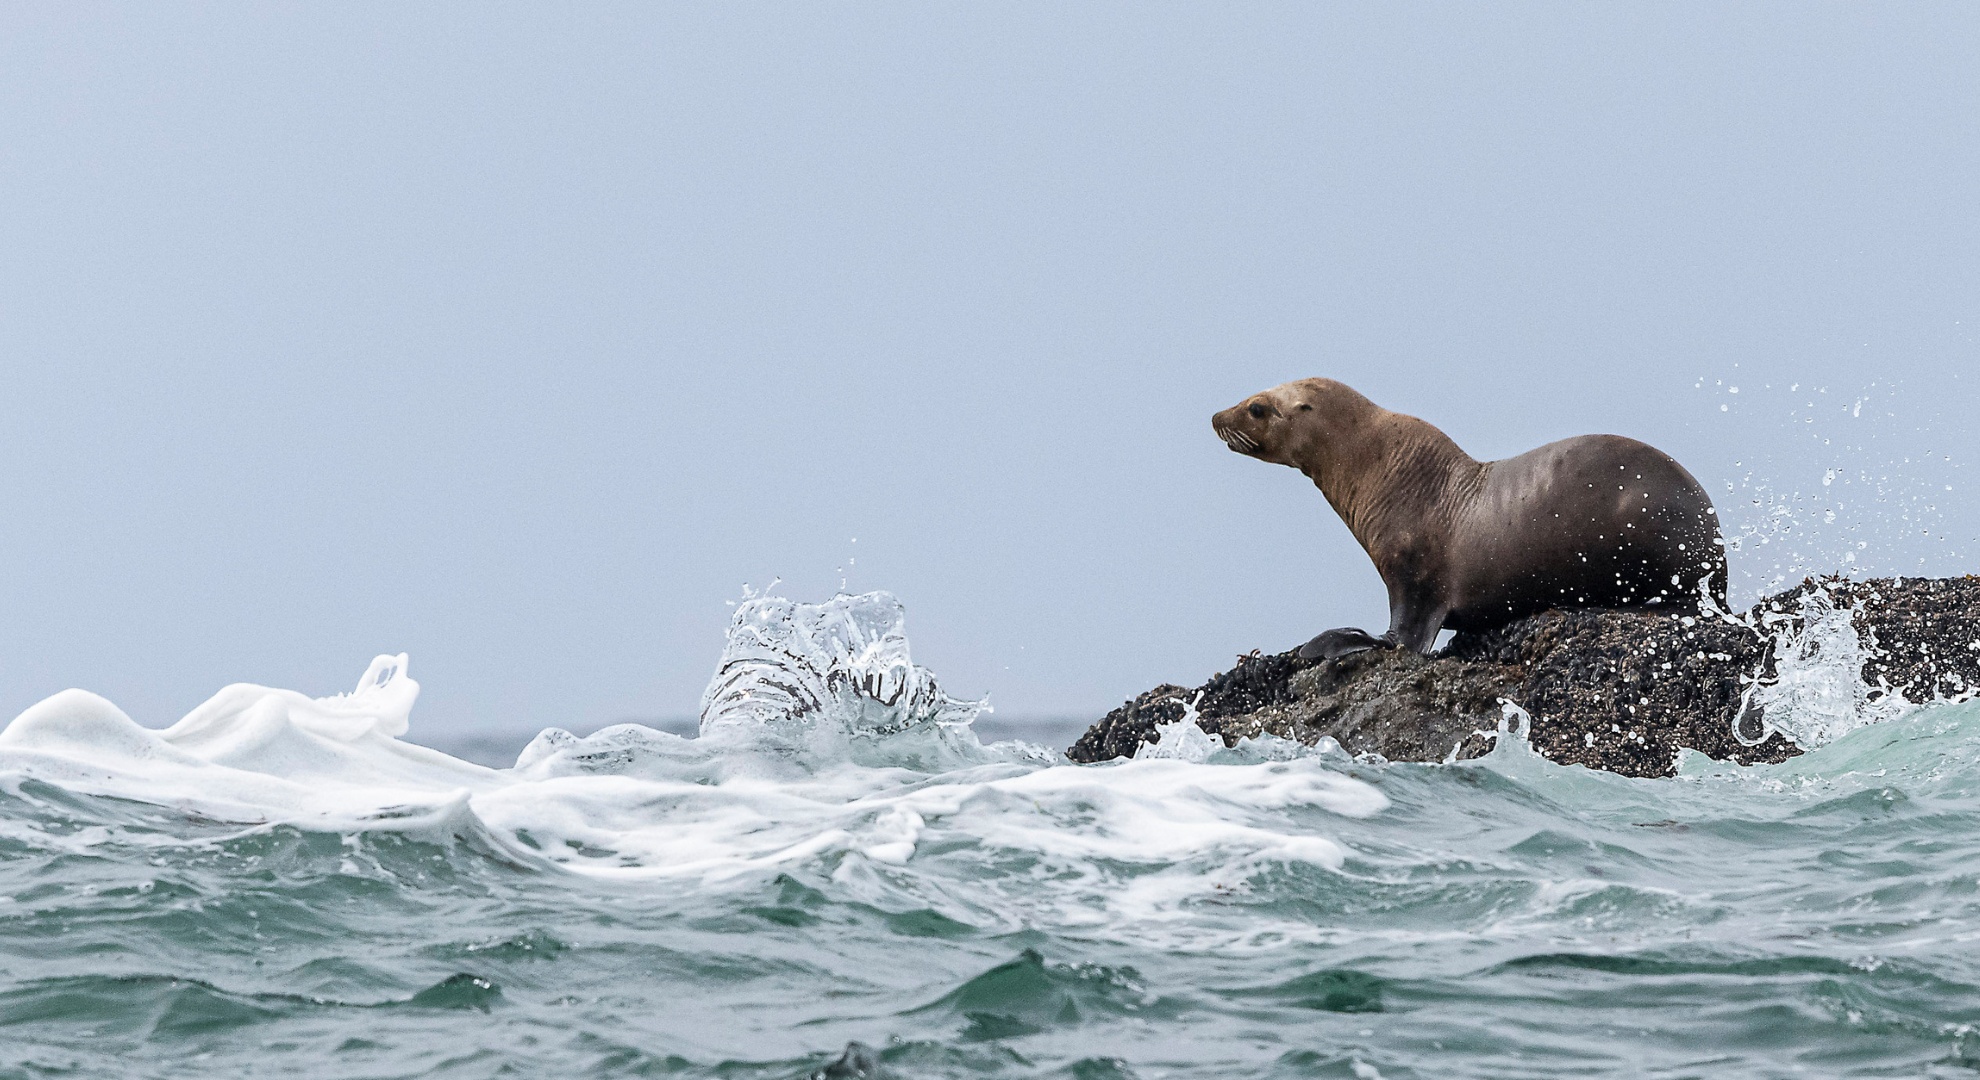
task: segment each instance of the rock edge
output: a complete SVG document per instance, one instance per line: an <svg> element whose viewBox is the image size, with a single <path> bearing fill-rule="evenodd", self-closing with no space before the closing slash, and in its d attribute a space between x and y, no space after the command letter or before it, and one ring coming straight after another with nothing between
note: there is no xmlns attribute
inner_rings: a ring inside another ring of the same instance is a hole
<svg viewBox="0 0 1980 1080"><path fill-rule="evenodd" d="M1194 689L1165 683L1130 700L1093 725L1066 753L1076 763L1132 757L1143 743L1156 742L1155 725L1179 720L1194 700L1202 729L1232 745L1240 738L1268 733L1311 745L1330 737L1351 753L1420 762L1468 759L1488 752L1508 701L1530 714L1529 742L1552 761L1643 777L1672 776L1681 747L1744 764L1779 762L1803 751L1779 732L1771 732L1747 691L1779 677L1779 648L1804 630L1804 613L1827 604L1847 612L1863 646L1862 679L1872 705L1894 694L1911 703L1964 699L1980 691L1980 576L1948 579L1812 579L1759 603L1743 616L1694 612L1550 611L1483 634L1461 635L1431 658L1389 648L1328 661L1303 661L1291 651L1268 655L1254 652Z"/></svg>

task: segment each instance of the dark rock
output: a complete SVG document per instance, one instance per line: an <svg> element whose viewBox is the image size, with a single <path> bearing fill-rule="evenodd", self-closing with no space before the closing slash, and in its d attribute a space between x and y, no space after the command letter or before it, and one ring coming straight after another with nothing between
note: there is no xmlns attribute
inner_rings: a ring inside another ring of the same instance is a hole
<svg viewBox="0 0 1980 1080"><path fill-rule="evenodd" d="M1915 703L1968 697L1980 688L1980 577L1970 576L1952 579L1889 579L1836 583L1831 587L1838 605L1856 607L1855 623L1871 656L1864 666L1864 678L1873 694L1895 693Z"/></svg>
<svg viewBox="0 0 1980 1080"><path fill-rule="evenodd" d="M1372 753L1394 761L1437 761L1485 754L1510 702L1531 716L1528 737L1534 749L1552 760L1638 776L1671 776L1680 747L1745 764L1781 761L1802 751L1780 733L1770 733L1748 690L1777 679L1778 648L1802 633L1804 601L1848 611L1866 654L1861 673L1871 703L1890 693L1917 704L1980 692L1980 577L1956 579L1813 580L1764 601L1736 620L1719 614L1604 611L1547 612L1487 633L1461 636L1432 658L1386 648L1327 661L1253 652L1196 689L1165 684L1138 696L1096 723L1067 753L1073 761L1092 762L1133 755L1142 743L1156 741L1155 725L1180 719L1194 701L1202 729L1231 743L1266 732L1310 744L1329 736L1351 753Z"/></svg>

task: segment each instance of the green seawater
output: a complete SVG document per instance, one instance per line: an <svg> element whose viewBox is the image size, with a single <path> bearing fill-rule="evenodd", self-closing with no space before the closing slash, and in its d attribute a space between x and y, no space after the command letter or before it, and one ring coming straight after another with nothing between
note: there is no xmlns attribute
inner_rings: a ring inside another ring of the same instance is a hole
<svg viewBox="0 0 1980 1080"><path fill-rule="evenodd" d="M306 814L222 812L252 798L135 780L139 767L64 772L29 754L0 759L0 1077L1206 1077L1963 1077L1980 1075L1980 706L1953 704L1861 729L1785 765L1744 769L1688 758L1677 780L1636 780L1547 764L1511 737L1484 760L1451 765L1380 764L1251 743L1208 759L1074 766L1010 745L873 740L807 759L804 746L750 748L649 733L579 741L529 769L463 775L460 792L309 825ZM311 786L337 779L286 748L276 759Z"/></svg>

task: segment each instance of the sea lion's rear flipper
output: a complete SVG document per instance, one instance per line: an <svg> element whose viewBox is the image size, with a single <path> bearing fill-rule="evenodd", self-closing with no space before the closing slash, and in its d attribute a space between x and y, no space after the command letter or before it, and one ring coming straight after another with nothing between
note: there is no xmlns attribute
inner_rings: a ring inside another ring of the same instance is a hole
<svg viewBox="0 0 1980 1080"><path fill-rule="evenodd" d="M1392 643L1373 636L1358 628L1336 628L1324 632L1312 639L1298 650L1297 656L1302 659L1321 659L1332 660L1355 653L1366 651Z"/></svg>

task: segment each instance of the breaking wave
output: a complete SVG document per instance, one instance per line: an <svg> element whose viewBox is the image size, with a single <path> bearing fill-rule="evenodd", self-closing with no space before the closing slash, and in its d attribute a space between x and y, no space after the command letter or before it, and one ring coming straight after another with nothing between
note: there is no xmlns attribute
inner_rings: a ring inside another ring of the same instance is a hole
<svg viewBox="0 0 1980 1080"><path fill-rule="evenodd" d="M103 698L72 689L31 707L0 733L0 924L12 956L0 996L0 1074L165 1072L195 1055L209 1072L317 1075L1104 1076L1774 1075L1960 1071L1980 1060L1970 1015L1980 969L1962 944L1980 915L1971 873L1980 845L1980 707L1899 707L1856 679L1866 649L1840 606L1812 597L1800 623L1776 623L1778 671L1751 694L1765 720L1817 749L1781 765L1744 768L1686 754L1676 780L1644 781L1553 765L1530 750L1514 707L1487 757L1448 765L1393 764L1265 737L1226 747L1184 716L1130 761L1073 767L1053 748L977 739L979 704L950 698L910 655L900 603L879 593L808 604L755 596L737 609L693 739L629 724L584 737L550 728L499 770L406 742L419 689L404 655L377 657L351 693L322 699L264 686L230 685L170 728L144 729Z"/></svg>

